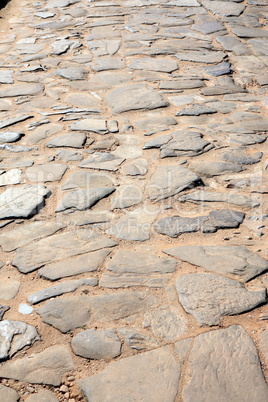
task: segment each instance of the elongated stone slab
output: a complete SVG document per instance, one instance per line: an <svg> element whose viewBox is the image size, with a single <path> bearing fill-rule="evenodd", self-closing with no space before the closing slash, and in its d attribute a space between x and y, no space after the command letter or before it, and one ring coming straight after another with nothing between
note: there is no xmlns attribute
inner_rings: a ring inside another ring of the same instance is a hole
<svg viewBox="0 0 268 402"><path fill-rule="evenodd" d="M216 400L227 401L227 400L238 401L252 401L256 402L267 399L268 387L265 381L261 368L257 350L252 340L246 331L241 327L236 325L226 329L222 329L201 334L196 337L189 358L189 380L188 384L183 391L183 399L185 402L198 401L203 401L212 402Z"/></svg>
<svg viewBox="0 0 268 402"><path fill-rule="evenodd" d="M37 183L40 182L47 182L60 181L67 169L67 165L56 163L50 163L52 164L48 164L33 166L28 168L25 173L29 181Z"/></svg>
<svg viewBox="0 0 268 402"><path fill-rule="evenodd" d="M30 84L14 84L11 86L9 86L5 89L0 90L0 98L12 97L23 96L29 96L38 95L42 93L44 89L43 85L39 83L32 83Z"/></svg>
<svg viewBox="0 0 268 402"><path fill-rule="evenodd" d="M70 126L70 130L77 131L90 131L95 132L99 134L107 134L109 131L107 127L107 120L89 118L88 119L84 119L77 122L72 123Z"/></svg>
<svg viewBox="0 0 268 402"><path fill-rule="evenodd" d="M90 208L103 198L106 197L115 191L115 187L106 187L102 188L96 188L80 189L74 190L65 194L56 209L56 212L59 212L71 209L85 210Z"/></svg>
<svg viewBox="0 0 268 402"><path fill-rule="evenodd" d="M266 301L266 289L264 288L254 291L248 291L242 283L217 275L209 273L196 273L194 274L186 274L177 278L176 286L179 299L186 312L194 316L200 326L211 326L219 324L222 316L239 314L251 310Z"/></svg>
<svg viewBox="0 0 268 402"><path fill-rule="evenodd" d="M251 207L256 207L260 205L259 201L255 199L241 195L237 194L227 193L222 193L200 190L201 191L196 191L192 193L184 195L178 199L182 202L188 201L193 203L216 202L225 202L231 204L237 205L248 208Z"/></svg>
<svg viewBox="0 0 268 402"><path fill-rule="evenodd" d="M23 114L18 114L15 116L4 118L4 119L0 121L0 129L7 127L8 127L15 124L26 120L33 117L33 115Z"/></svg>
<svg viewBox="0 0 268 402"><path fill-rule="evenodd" d="M54 262L71 257L106 248L114 247L117 243L113 240L102 237L90 230L84 229L77 230L55 235L40 240L34 243L18 249L13 263L21 272L26 273L30 272L46 264Z"/></svg>
<svg viewBox="0 0 268 402"><path fill-rule="evenodd" d="M250 251L246 247L236 246L202 246L199 245L195 246L181 246L163 250L167 254L171 256L194 265L202 267L210 271L220 274L225 275L242 282L246 282L265 271L268 269L268 261L258 255Z"/></svg>
<svg viewBox="0 0 268 402"><path fill-rule="evenodd" d="M133 401L173 402L177 394L180 375L180 365L171 354L167 347L158 349L122 359L107 366L104 371L94 376L88 377L80 382L80 387L88 400L93 402L109 400L112 402L121 402L129 400L130 394ZM137 386L137 384L142 384L142 386Z"/></svg>

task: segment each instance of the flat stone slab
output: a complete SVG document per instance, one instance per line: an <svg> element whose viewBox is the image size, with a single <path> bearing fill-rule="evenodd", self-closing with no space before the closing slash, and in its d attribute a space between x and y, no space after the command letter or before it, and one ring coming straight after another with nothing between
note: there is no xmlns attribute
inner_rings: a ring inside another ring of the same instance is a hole
<svg viewBox="0 0 268 402"><path fill-rule="evenodd" d="M67 147L74 148L82 148L85 143L87 138L85 134L83 133L79 133L75 134L69 134L61 136L56 137L52 139L47 143L46 142L46 147L51 148Z"/></svg>
<svg viewBox="0 0 268 402"><path fill-rule="evenodd" d="M26 346L30 346L36 341L41 340L35 328L34 327L23 322L18 321L5 320L0 322L0 359L6 359L13 356L13 355Z"/></svg>
<svg viewBox="0 0 268 402"><path fill-rule="evenodd" d="M20 272L27 273L37 269L46 264L57 262L57 261L99 250L105 248L111 248L118 244L113 240L99 236L98 234L86 229L80 229L78 230L72 231L60 234L56 234L20 248L16 251L16 255L13 261L13 265L17 267Z"/></svg>
<svg viewBox="0 0 268 402"><path fill-rule="evenodd" d="M48 299L56 297L66 293L73 292L77 289L82 286L97 286L98 282L99 281L95 278L81 278L81 279L65 282L43 289L40 290L31 294L27 297L27 302L30 304L36 304Z"/></svg>
<svg viewBox="0 0 268 402"><path fill-rule="evenodd" d="M0 98L12 97L23 96L30 96L37 95L41 94L44 90L44 85L43 85L39 83L31 83L29 84L14 84L11 86L6 87L8 88L2 89L0 91Z"/></svg>
<svg viewBox="0 0 268 402"><path fill-rule="evenodd" d="M50 264L42 268L38 272L40 276L53 281L63 278L77 275L89 272L96 271L99 266L110 253L112 249L102 249L88 254L84 254L80 256L76 257L70 258L66 261L62 261Z"/></svg>
<svg viewBox="0 0 268 402"><path fill-rule="evenodd" d="M88 74L88 69L87 69L83 67L67 67L69 68L60 69L55 71L55 74L62 77L72 81L81 80L85 80Z"/></svg>
<svg viewBox="0 0 268 402"><path fill-rule="evenodd" d="M146 187L146 192L151 200L159 201L166 198L173 196L186 189L190 187L193 187L201 183L200 177L196 174L185 168L181 166L162 166L157 167L150 180Z"/></svg>
<svg viewBox="0 0 268 402"><path fill-rule="evenodd" d="M97 188L79 189L71 191L65 194L59 204L57 205L56 212L64 211L70 209L78 210L82 210L89 209L97 203L102 199L110 195L115 191L115 187L106 187L102 188Z"/></svg>
<svg viewBox="0 0 268 402"><path fill-rule="evenodd" d="M208 270L219 274L228 276L233 279L239 280L242 282L246 282L260 274L268 269L268 261L256 254L250 251L246 247L238 246L202 246L199 245L195 246L181 246L163 250L167 254L171 256L194 265L203 267Z"/></svg>
<svg viewBox="0 0 268 402"><path fill-rule="evenodd" d="M22 133L17 132L13 131L8 131L0 134L0 143L11 143L19 140L24 134Z"/></svg>
<svg viewBox="0 0 268 402"><path fill-rule="evenodd" d="M138 329L126 327L122 327L124 328L119 328L118 331L124 338L124 343L129 347L132 349L137 350L146 350L155 348L159 346L159 342L154 338L149 336L145 333L141 331Z"/></svg>
<svg viewBox="0 0 268 402"><path fill-rule="evenodd" d="M11 388L0 384L0 397L3 401L10 402L15 402L19 401L20 397L20 396L18 393L18 392Z"/></svg>
<svg viewBox="0 0 268 402"><path fill-rule="evenodd" d="M107 266L107 270L111 271L111 272L120 274L125 273L146 274L144 275L153 274L163 274L175 272L177 264L175 260L171 259L164 259L152 254L135 252L128 250L119 250L112 259L108 262Z"/></svg>
<svg viewBox="0 0 268 402"><path fill-rule="evenodd" d="M74 131L90 131L95 132L99 134L106 134L109 132L107 126L107 121L102 119L86 118L88 119L83 119L78 121L71 124L69 128Z"/></svg>
<svg viewBox="0 0 268 402"><path fill-rule="evenodd" d="M138 58L133 60L132 64L129 65L129 68L135 70L139 70L158 71L168 73L170 73L178 69L178 65L176 61L174 60L163 58L159 58L155 59L151 58Z"/></svg>
<svg viewBox="0 0 268 402"><path fill-rule="evenodd" d="M170 402L174 401L178 391L178 387L180 376L180 365L175 359L167 347L163 347L155 350L122 359L107 366L104 371L96 375L86 378L80 382L80 387L88 400L94 402L107 400L108 397L111 402L122 402L128 400L130 395L132 400L139 401L144 400L159 402L165 401ZM137 388L137 384L143 385Z"/></svg>
<svg viewBox="0 0 268 402"><path fill-rule="evenodd" d="M0 281L0 299L3 300L10 300L14 298L17 294L19 290L20 286L20 282L15 280L5 280L2 279L1 283Z"/></svg>
<svg viewBox="0 0 268 402"><path fill-rule="evenodd" d="M100 170L115 171L117 171L120 165L124 162L124 158L117 157L109 153L97 153L93 154L87 159L83 161L79 164L79 167L84 168Z"/></svg>
<svg viewBox="0 0 268 402"><path fill-rule="evenodd" d="M165 144L160 146L160 156L161 158L178 156L176 157L185 156L196 156L209 151L215 147L208 141L204 139L202 134L198 132L184 131L176 131L171 133L172 139Z"/></svg>
<svg viewBox="0 0 268 402"><path fill-rule="evenodd" d="M144 176L148 171L148 162L147 160L142 158L139 158L124 164L121 168L121 172L123 175L136 176Z"/></svg>
<svg viewBox="0 0 268 402"><path fill-rule="evenodd" d="M153 333L157 336L163 340L170 341L174 341L187 332L187 322L184 316L180 314L175 309L163 308L152 310L145 313L145 319L143 325L145 327L151 326Z"/></svg>
<svg viewBox="0 0 268 402"><path fill-rule="evenodd" d="M148 116L147 118L142 118L144 119L134 121L135 126L136 126L141 130L145 131L146 132L150 132L154 131L155 132L162 131L170 129L170 126L176 125L178 124L176 120L172 117L166 116L159 116L158 114L152 117Z"/></svg>
<svg viewBox="0 0 268 402"><path fill-rule="evenodd" d="M90 359L102 359L109 360L120 355L121 351L121 342L117 335L115 330L108 330L98 331L94 329L89 329L82 332L75 336L72 340L71 346L75 354L82 357Z"/></svg>
<svg viewBox="0 0 268 402"><path fill-rule="evenodd" d="M0 219L17 218L26 218L38 212L39 208L43 206L45 197L50 194L50 191L45 187L41 185L20 185L22 186L10 187L5 191L0 194Z"/></svg>
<svg viewBox="0 0 268 402"><path fill-rule="evenodd" d="M116 114L125 112L133 110L148 110L155 109L168 106L170 104L159 93L151 89L147 89L144 85L138 84L127 86L115 89L110 92L106 96L106 103L110 108L112 112Z"/></svg>
<svg viewBox="0 0 268 402"><path fill-rule="evenodd" d="M116 274L104 273L101 278L99 283L100 287L111 288L117 289L118 288L128 288L134 286L143 286L149 288L163 288L167 285L170 278L163 276L152 276L154 277L144 275L134 274Z"/></svg>
<svg viewBox="0 0 268 402"><path fill-rule="evenodd" d="M21 170L17 169L12 169L6 172L7 173L0 174L0 187L3 186L17 184L19 184L21 180Z"/></svg>
<svg viewBox="0 0 268 402"><path fill-rule="evenodd" d="M17 115L10 117L5 118L0 121L0 129L5 128L10 126L21 122L33 117L33 115L25 114L17 114Z"/></svg>
<svg viewBox="0 0 268 402"><path fill-rule="evenodd" d="M204 63L209 64L218 63L222 62L226 55L224 52L218 51L208 52L196 51L192 51L190 52L176 53L175 55L179 60L183 61L187 61L199 63Z"/></svg>
<svg viewBox="0 0 268 402"><path fill-rule="evenodd" d="M94 296L85 296L63 297L48 301L41 307L39 307L36 311L41 317L44 322L51 325L64 333L70 330L81 327L84 325L91 325L96 321L107 322L127 317L133 314L142 313L151 308L157 306L158 300L147 292L136 291L134 292L122 292L118 293ZM76 311L75 315L72 313Z"/></svg>
<svg viewBox="0 0 268 402"><path fill-rule="evenodd" d="M67 169L67 165L55 163L49 163L51 164L47 164L34 166L27 168L25 173L29 181L36 183L41 182L47 182L60 181Z"/></svg>
<svg viewBox="0 0 268 402"><path fill-rule="evenodd" d="M209 10L213 12L213 14L225 16L238 16L243 12L245 8L245 4L239 4L235 2L228 1L228 7L224 2L220 1L218 1L212 0L214 1L206 0L202 0L201 2L204 7Z"/></svg>
<svg viewBox="0 0 268 402"><path fill-rule="evenodd" d="M189 166L189 168L201 176L210 177L222 175L229 173L238 173L242 171L243 167L240 165L228 162L206 162L202 161L204 162L191 162Z"/></svg>
<svg viewBox="0 0 268 402"><path fill-rule="evenodd" d="M238 205L246 208L255 207L259 206L261 204L257 200L249 197L237 194L227 193L221 193L202 190L199 190L192 193L184 195L179 198L179 201L183 202L187 201L195 203L214 202L224 202L230 204Z"/></svg>
<svg viewBox="0 0 268 402"><path fill-rule="evenodd" d="M186 233L190 233L200 231L204 233L214 233L219 229L236 228L240 226L244 219L245 214L240 212L228 209L218 210L210 211L208 216L198 216L193 218L176 216L163 218L158 221L155 225L155 230L159 233L167 235L171 237L176 237L182 234Z"/></svg>
<svg viewBox="0 0 268 402"><path fill-rule="evenodd" d="M183 397L186 402L198 400L204 400L211 402L216 400L249 401L258 401L267 399L268 387L262 372L257 350L252 340L246 331L241 326L232 326L228 328L212 331L201 334L196 337L189 358L189 365L190 375L188 384L183 391ZM232 358L223 358L223 354Z"/></svg>
<svg viewBox="0 0 268 402"><path fill-rule="evenodd" d="M9 252L26 245L38 239L54 234L65 226L63 223L59 223L54 221L49 222L41 221L33 221L35 222L26 223L22 225L17 225L14 229L1 233L1 237L0 244L4 251Z"/></svg>
<svg viewBox="0 0 268 402"><path fill-rule="evenodd" d="M213 326L219 324L222 316L227 315L236 315L251 310L266 301L266 288L254 291L248 291L242 283L217 275L209 273L195 273L193 274L186 274L177 278L176 286L179 299L186 312L194 316L200 326Z"/></svg>
<svg viewBox="0 0 268 402"><path fill-rule="evenodd" d="M39 353L33 355L8 362L0 368L0 377L4 378L8 378L35 384L44 384L56 386L60 386L64 374L73 369L74 367L69 349L65 346L58 345L52 346Z"/></svg>
<svg viewBox="0 0 268 402"><path fill-rule="evenodd" d="M250 149L243 147L239 147L223 153L222 157L225 161L238 164L245 165L250 165L258 163L261 160L263 153L252 149Z"/></svg>
<svg viewBox="0 0 268 402"><path fill-rule="evenodd" d="M153 222L156 218L159 212L158 208L154 206L147 206L146 209L140 208L130 212L127 212L126 215L120 217L116 224L111 227L107 230L107 233L116 237L122 239L130 241L144 241L150 239L150 227Z"/></svg>
<svg viewBox="0 0 268 402"><path fill-rule="evenodd" d="M61 187L62 190L70 190L78 188L86 188L107 187L105 186L112 187L115 183L114 177L107 173L87 172L89 171L79 170L74 172L71 176Z"/></svg>

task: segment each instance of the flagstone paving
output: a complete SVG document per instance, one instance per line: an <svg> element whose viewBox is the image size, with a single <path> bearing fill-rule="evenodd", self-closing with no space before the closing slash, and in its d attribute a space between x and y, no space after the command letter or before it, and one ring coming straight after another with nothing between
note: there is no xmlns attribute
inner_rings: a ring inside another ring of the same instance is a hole
<svg viewBox="0 0 268 402"><path fill-rule="evenodd" d="M267 294L268 282L268 141L268 68L267 31L268 4L263 0L76 0L10 0L0 11L0 369L0 401L174 402L207 401L258 402L268 400Z"/></svg>

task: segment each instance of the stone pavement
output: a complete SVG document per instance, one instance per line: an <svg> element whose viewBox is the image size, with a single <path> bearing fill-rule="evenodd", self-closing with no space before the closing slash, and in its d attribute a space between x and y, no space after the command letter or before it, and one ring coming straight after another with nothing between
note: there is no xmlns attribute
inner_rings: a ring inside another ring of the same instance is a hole
<svg viewBox="0 0 268 402"><path fill-rule="evenodd" d="M0 401L180 402L268 402L268 309L267 305L268 269L268 170L267 147L268 119L268 32L265 22L268 17L267 0L15 0L11 0L0 13L0 305Z"/></svg>

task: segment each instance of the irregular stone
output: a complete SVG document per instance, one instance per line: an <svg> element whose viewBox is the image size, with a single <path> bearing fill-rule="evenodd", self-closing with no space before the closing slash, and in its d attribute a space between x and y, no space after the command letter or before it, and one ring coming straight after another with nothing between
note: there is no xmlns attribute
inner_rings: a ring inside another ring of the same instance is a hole
<svg viewBox="0 0 268 402"><path fill-rule="evenodd" d="M159 88L159 89L166 90L179 90L200 88L205 86L205 84L203 80L197 79L174 79L171 81L160 81Z"/></svg>
<svg viewBox="0 0 268 402"><path fill-rule="evenodd" d="M122 239L130 241L144 241L150 239L150 227L153 222L156 218L159 212L158 208L154 206L149 206L145 208L147 209L140 208L133 211L129 212L125 215L119 218L116 224L111 227L107 231L107 233L116 237Z"/></svg>
<svg viewBox="0 0 268 402"><path fill-rule="evenodd" d="M67 79L72 80L70 81L77 80L85 80L88 74L88 69L87 69L83 67L67 67L69 68L60 69L55 71L55 74Z"/></svg>
<svg viewBox="0 0 268 402"><path fill-rule="evenodd" d="M75 209L82 210L89 209L97 203L102 199L106 197L115 191L115 187L106 187L102 188L95 188L79 189L68 192L65 194L60 202L57 206L55 212L61 212L70 209Z"/></svg>
<svg viewBox="0 0 268 402"><path fill-rule="evenodd" d="M118 331L124 338L124 343L129 347L136 350L140 350L156 348L159 344L157 340L151 337L150 337L136 329L127 327L125 328L119 328Z"/></svg>
<svg viewBox="0 0 268 402"><path fill-rule="evenodd" d="M177 264L175 260L171 259L167 259L161 258L155 255L146 253L140 253L129 251L119 250L115 256L111 259L107 265L107 270L120 274L126 273L137 274L145 274L145 275L158 273L159 274L170 273L175 272Z"/></svg>
<svg viewBox="0 0 268 402"><path fill-rule="evenodd" d="M176 286L179 299L186 312L194 316L200 326L206 325L209 326L218 325L222 316L227 315L236 315L251 310L266 301L266 288L254 291L248 291L242 283L218 275L207 273L195 273L193 274L186 274L177 278Z"/></svg>
<svg viewBox="0 0 268 402"><path fill-rule="evenodd" d="M228 85L218 85L202 88L200 92L201 92L202 95L207 96L211 96L228 94L241 93L247 93L247 90L238 85L230 84Z"/></svg>
<svg viewBox="0 0 268 402"><path fill-rule="evenodd" d="M243 26L236 26L231 28L232 32L237 36L243 38L268 38L268 33L267 31L263 29L251 28Z"/></svg>
<svg viewBox="0 0 268 402"><path fill-rule="evenodd" d="M243 4L239 4L229 1L227 7L224 1L218 1L212 0L214 1L206 0L202 0L201 2L205 8L213 12L213 14L220 15L228 17L229 16L239 16L244 10L246 6Z"/></svg>
<svg viewBox="0 0 268 402"><path fill-rule="evenodd" d="M84 325L91 325L94 321L107 322L127 317L133 314L142 313L148 309L157 305L158 303L157 299L145 292L136 291L134 292L122 292L118 293L94 296L85 296L63 297L48 301L41 307L36 310L41 317L43 321L51 325L65 333L73 329L78 328ZM76 311L75 315L72 313Z"/></svg>
<svg viewBox="0 0 268 402"><path fill-rule="evenodd" d="M65 233L59 234L42 239L32 244L27 245L18 249L13 263L21 272L26 273L30 272L46 264L53 263L63 259L80 255L106 248L114 247L117 243L113 240L102 237L90 230L84 229L78 229L80 230L70 231Z"/></svg>
<svg viewBox="0 0 268 402"><path fill-rule="evenodd" d="M0 284L0 299L3 300L10 300L14 298L17 294L19 290L20 286L20 282L15 280L3 280L2 278L2 282Z"/></svg>
<svg viewBox="0 0 268 402"><path fill-rule="evenodd" d="M268 360L268 341L267 343L268 337L268 330L266 329L261 333L259 335L259 345L260 351L264 359L265 364L267 364ZM266 282L267 284L267 281Z"/></svg>
<svg viewBox="0 0 268 402"><path fill-rule="evenodd" d="M17 184L19 184L21 180L21 170L17 169L12 169L6 172L7 173L0 174L0 187L3 186Z"/></svg>
<svg viewBox="0 0 268 402"><path fill-rule="evenodd" d="M71 343L74 353L79 356L90 359L95 359L99 360L102 359L109 360L120 355L121 351L121 342L117 335L115 330L98 331L94 329L89 329L80 333L73 338Z"/></svg>
<svg viewBox="0 0 268 402"><path fill-rule="evenodd" d="M172 138L167 144L163 144L160 148L160 157L162 158L174 156L178 157L181 156L195 156L206 152L214 148L214 145L204 139L202 134L197 132L185 131L176 131L171 133Z"/></svg>
<svg viewBox="0 0 268 402"><path fill-rule="evenodd" d="M95 132L99 134L106 134L108 133L107 124L107 120L88 118L90 119L84 119L74 123L70 125L70 129L74 131L90 131Z"/></svg>
<svg viewBox="0 0 268 402"><path fill-rule="evenodd" d="M66 96L65 101L68 104L70 104L79 108L84 108L93 109L99 112L101 111L99 103L95 97L93 95L81 93L71 93Z"/></svg>
<svg viewBox="0 0 268 402"><path fill-rule="evenodd" d="M77 171L72 174L72 175L61 187L62 190L69 190L77 188L101 187L107 187L105 186L111 187L115 184L115 180L114 179L110 174L106 173L101 173L82 171Z"/></svg>
<svg viewBox="0 0 268 402"><path fill-rule="evenodd" d="M52 346L40 353L35 354L9 362L0 368L0 376L3 378L9 378L21 381L23 381L35 384L44 384L56 386L59 386L65 373L66 373L74 368L70 352L66 346L56 345L57 346Z"/></svg>
<svg viewBox="0 0 268 402"><path fill-rule="evenodd" d="M82 148L85 143L87 138L85 134L83 133L78 133L76 134L69 134L61 136L56 137L51 140L47 143L46 142L46 147L50 148L61 147Z"/></svg>
<svg viewBox="0 0 268 402"><path fill-rule="evenodd" d="M243 147L240 147L233 149L224 153L222 157L225 161L239 164L244 165L249 165L257 163L261 160L263 153L258 151L254 152L252 149L248 149Z"/></svg>
<svg viewBox="0 0 268 402"><path fill-rule="evenodd" d="M172 237L176 237L182 234L186 233L190 233L200 231L204 233L215 233L218 229L235 228L239 227L244 220L245 214L237 211L225 209L220 210L210 211L209 216L199 216L192 218L176 216L169 217L160 219L155 225L155 230L159 233Z"/></svg>
<svg viewBox="0 0 268 402"><path fill-rule="evenodd" d="M175 343L174 346L174 350L175 352L179 357L180 362L183 364L186 358L190 348L193 338L186 338Z"/></svg>
<svg viewBox="0 0 268 402"><path fill-rule="evenodd" d="M73 292L77 289L82 286L97 286L98 282L99 281L95 278L81 278L83 279L74 280L67 282L62 283L43 289L40 290L31 294L27 297L27 302L30 304L35 304L40 303L40 302L50 298L59 296L66 293Z"/></svg>
<svg viewBox="0 0 268 402"><path fill-rule="evenodd" d="M227 162L206 162L202 161L204 162L191 162L189 166L190 169L194 171L201 176L210 177L221 175L228 173L233 172L237 173L242 171L243 169L241 165L239 165Z"/></svg>
<svg viewBox="0 0 268 402"><path fill-rule="evenodd" d="M81 256L68 259L68 263L65 261L52 264L48 265L44 267L39 270L39 275L44 278L52 281L66 277L73 276L81 274L88 272L96 271L99 266L110 253L112 249L105 249L97 251L87 254ZM95 279L93 278L94 283Z"/></svg>
<svg viewBox="0 0 268 402"><path fill-rule="evenodd" d="M209 107L205 105L199 104L192 104L192 105L186 108L181 109L180 111L176 113L176 116L199 116L205 114L213 114L217 112L216 109Z"/></svg>
<svg viewBox="0 0 268 402"><path fill-rule="evenodd" d="M173 196L186 189L190 187L193 187L201 183L201 179L196 174L185 168L180 166L158 166L155 171L151 177L150 181L146 187L146 191L148 195L151 200L159 201L166 198Z"/></svg>
<svg viewBox="0 0 268 402"><path fill-rule="evenodd" d="M124 175L137 176L142 175L140 176L144 176L148 171L147 166L148 168L148 162L146 159L138 158L131 162L127 163L124 164L121 169L121 173Z"/></svg>
<svg viewBox="0 0 268 402"><path fill-rule="evenodd" d="M224 398L231 399L235 401L256 401L265 399L267 396L268 388L262 372L258 355L255 345L246 331L241 326L232 326L228 328L212 331L201 334L196 337L189 358L190 381L183 391L183 397L186 402L189 402L200 398L209 402ZM223 359L223 352L225 356L232 356L232 358ZM222 391L224 388L224 397Z"/></svg>
<svg viewBox="0 0 268 402"><path fill-rule="evenodd" d="M38 83L34 83L30 84L14 84L11 86L5 89L0 90L0 98L12 97L23 96L32 96L41 94L44 90L44 86L42 84Z"/></svg>
<svg viewBox="0 0 268 402"><path fill-rule="evenodd" d="M35 328L34 327L23 322L17 321L5 320L0 322L0 356L1 360L11 357L26 346L31 346L36 340L41 340Z"/></svg>
<svg viewBox="0 0 268 402"><path fill-rule="evenodd" d="M143 326L146 327L151 326L154 334L159 337L163 340L170 341L174 341L185 333L187 332L187 326L186 321L183 315L179 315L175 309L163 308L153 310L145 313L145 318Z"/></svg>
<svg viewBox="0 0 268 402"><path fill-rule="evenodd" d="M199 63L204 63L209 64L218 63L222 62L226 55L224 52L218 51L209 52L201 51L189 51L191 52L176 53L175 55L179 60L183 61L187 61Z"/></svg>
<svg viewBox="0 0 268 402"><path fill-rule="evenodd" d="M26 218L38 212L41 207L43 206L45 197L50 194L50 191L45 187L41 185L21 185L23 186L9 187L7 190L0 194L0 219L15 218Z"/></svg>
<svg viewBox="0 0 268 402"><path fill-rule="evenodd" d="M215 65L201 68L207 73L213 76L217 77L223 75L229 74L231 70L230 69L230 63L226 62L222 62L222 63Z"/></svg>
<svg viewBox="0 0 268 402"><path fill-rule="evenodd" d="M26 120L33 117L32 115L22 114L17 114L17 115L12 117L8 117L0 121L0 129L10 126L15 124Z"/></svg>
<svg viewBox="0 0 268 402"><path fill-rule="evenodd" d="M91 69L95 71L115 70L117 70L125 68L125 62L119 57L102 56L97 58L96 61L99 64L91 66Z"/></svg>
<svg viewBox="0 0 268 402"><path fill-rule="evenodd" d="M115 89L110 92L106 96L106 102L110 108L112 112L116 114L133 110L140 110L138 109L149 110L168 106L169 104L160 94L155 91L151 89L147 89L144 85L138 84L133 85Z"/></svg>
<svg viewBox="0 0 268 402"><path fill-rule="evenodd" d="M23 135L23 133L13 132L5 132L0 134L0 143L11 143L16 141L20 139Z"/></svg>
<svg viewBox="0 0 268 402"><path fill-rule="evenodd" d="M113 288L127 288L133 286L143 286L155 288L162 288L166 286L170 278L164 277L165 276L159 277L150 277L142 275L130 274L116 274L104 273L101 278L100 283L100 287Z"/></svg>
<svg viewBox="0 0 268 402"><path fill-rule="evenodd" d="M28 402L57 402L58 400L51 391L47 390L42 390L38 392L38 393L30 395L26 400Z"/></svg>
<svg viewBox="0 0 268 402"><path fill-rule="evenodd" d="M77 211L71 214L67 214L65 218L66 222L70 225L80 226L94 224L101 224L109 222L110 223L112 222L115 216L113 213L103 210L105 211L91 211L88 210L84 211Z"/></svg>
<svg viewBox="0 0 268 402"><path fill-rule="evenodd" d="M164 135L158 136L149 140L144 144L143 149L159 148L163 145L167 143L173 138L172 135L168 134L169 135Z"/></svg>
<svg viewBox="0 0 268 402"><path fill-rule="evenodd" d="M51 44L52 50L51 54L60 55L67 52L70 47L73 43L73 41L68 40L64 39L60 39Z"/></svg>
<svg viewBox="0 0 268 402"><path fill-rule="evenodd" d="M147 118L140 120L134 121L134 124L141 130L148 132L153 132L162 131L170 129L170 126L178 124L176 120L172 117L165 116L161 116L157 115L158 116L150 117L148 116Z"/></svg>
<svg viewBox="0 0 268 402"><path fill-rule="evenodd" d="M57 133L62 130L62 126L59 124L53 123L55 124L51 123L43 126L37 127L34 131L27 135L25 140L27 144L35 145L44 139L49 137Z"/></svg>
<svg viewBox="0 0 268 402"><path fill-rule="evenodd" d="M120 186L112 203L111 207L112 211L114 209L120 209L127 208L131 206L136 205L142 202L143 197L142 190L140 187L127 184L129 185L124 185Z"/></svg>
<svg viewBox="0 0 268 402"><path fill-rule="evenodd" d="M205 35L214 33L220 31L224 31L225 29L224 25L220 22L216 20L212 19L210 20L198 22L192 25L191 29L198 31Z"/></svg>
<svg viewBox="0 0 268 402"><path fill-rule="evenodd" d="M225 50L234 52L237 55L242 55L251 54L251 51L237 39L236 38L232 36L227 35L225 36L220 36L216 38L217 42L221 44Z"/></svg>
<svg viewBox="0 0 268 402"><path fill-rule="evenodd" d="M104 401L110 398L111 402L118 401L118 395L120 395L119 400L122 401L129 399L130 394L133 400L145 400L159 402L164 400L167 402L173 402L178 392L178 385L180 377L180 366L166 346L158 349L122 359L107 366L104 371L96 375L86 378L80 382L80 387L88 400L94 402L100 400ZM136 387L139 383L144 385L141 387ZM102 384L106 384L105 388Z"/></svg>
<svg viewBox="0 0 268 402"><path fill-rule="evenodd" d="M246 248L241 246L201 246L181 246L163 250L167 254L171 256L194 265L203 267L205 269L221 275L225 275L233 279L239 280L242 282L246 282L266 271L268 267L268 261L250 251Z"/></svg>
<svg viewBox="0 0 268 402"><path fill-rule="evenodd" d="M67 169L67 166L63 164L53 163L48 163L50 164L39 165L30 167L26 169L25 173L29 181L36 183L43 182L47 182L60 181L62 178Z"/></svg>
<svg viewBox="0 0 268 402"><path fill-rule="evenodd" d="M12 75L13 71L7 70L5 71L0 71L0 83L3 84L12 84L14 83Z"/></svg>
<svg viewBox="0 0 268 402"><path fill-rule="evenodd" d="M128 68L135 70L141 70L158 71L168 73L170 73L178 69L178 65L176 61L174 60L163 58L159 58L155 59L151 58L136 58L138 59L133 59L132 65L131 63Z"/></svg>
<svg viewBox="0 0 268 402"><path fill-rule="evenodd" d="M7 306L0 305L0 321L2 321L4 315L10 308L11 307Z"/></svg>
<svg viewBox="0 0 268 402"><path fill-rule="evenodd" d="M36 240L53 234L66 226L62 223L54 222L35 221L23 225L19 225L14 229L5 232L1 234L1 238L0 242L1 246L4 251L9 252L26 245Z"/></svg>
<svg viewBox="0 0 268 402"><path fill-rule="evenodd" d="M87 81L88 83L88 90L104 89L108 89L117 86L128 83L132 80L132 76L128 72L108 71L104 71L102 72L98 72L100 73L94 75ZM75 89L80 89L76 87Z"/></svg>
<svg viewBox="0 0 268 402"><path fill-rule="evenodd" d="M125 159L121 158L119 158L109 153L100 153L96 152L90 156L90 158L83 161L79 164L79 167L92 169L103 170L113 171L117 171L119 167Z"/></svg>
<svg viewBox="0 0 268 402"><path fill-rule="evenodd" d="M18 392L11 388L0 384L0 397L3 401L10 402L15 402L19 401L20 397L20 396L18 393Z"/></svg>
<svg viewBox="0 0 268 402"><path fill-rule="evenodd" d="M10 111L12 108L12 104L10 100L6 100L0 99L0 111Z"/></svg>
<svg viewBox="0 0 268 402"><path fill-rule="evenodd" d="M184 195L178 199L182 202L189 201L194 203L213 202L224 202L249 208L250 207L256 207L261 204L255 199L241 195L229 193L219 193L201 190L188 194Z"/></svg>
<svg viewBox="0 0 268 402"><path fill-rule="evenodd" d="M206 105L214 108L221 113L226 114L230 113L231 112L235 109L236 109L236 105L235 103L227 102L222 102L217 100L217 101L206 102Z"/></svg>

